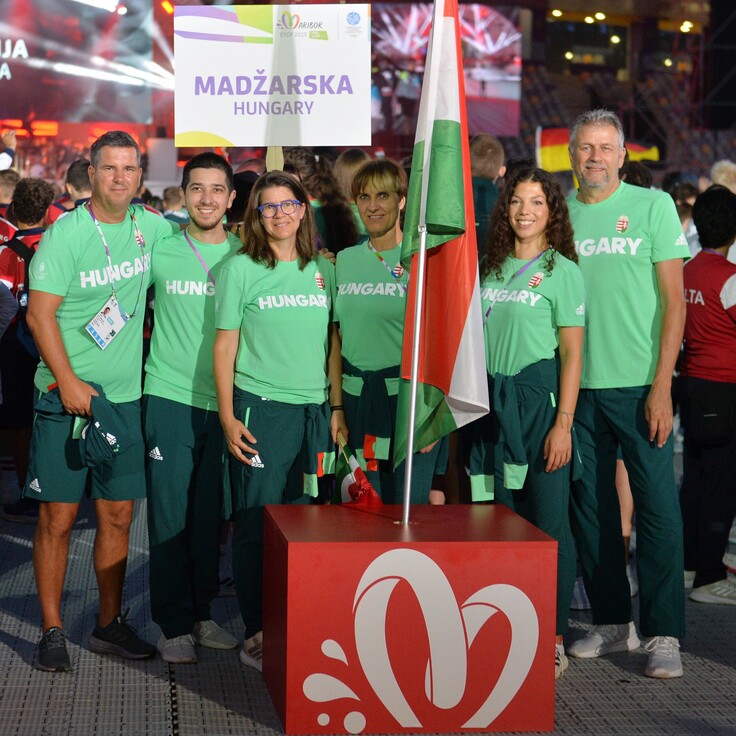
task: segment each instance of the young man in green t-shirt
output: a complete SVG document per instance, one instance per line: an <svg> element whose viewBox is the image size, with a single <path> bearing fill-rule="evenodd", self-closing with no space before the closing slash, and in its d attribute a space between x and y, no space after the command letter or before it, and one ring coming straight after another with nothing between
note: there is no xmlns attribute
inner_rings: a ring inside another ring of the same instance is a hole
<svg viewBox="0 0 736 736"><path fill-rule="evenodd" d="M131 201L141 180L140 152L134 138L121 130L103 134L92 146L89 173L93 192L88 203L69 213L46 232L30 265L30 290L27 320L42 358L34 382L41 397L36 408L25 496L41 501L33 554L43 630L35 666L46 671L68 671L71 667L60 611L68 554L69 537L82 496L88 492L95 504L97 531L93 554L99 592L99 612L96 626L88 641L90 650L136 660L153 656L157 649L138 637L120 612L134 499L146 496L140 414L143 313L153 244L172 233L171 223ZM95 434L100 401L115 426L103 427L105 438L120 453L101 462L86 459L78 434L83 423L88 434ZM55 415L39 411L39 403L55 405ZM127 437L123 447L115 437ZM102 387L104 398L92 384Z"/></svg>
<svg viewBox="0 0 736 736"><path fill-rule="evenodd" d="M673 465L671 381L684 330L683 262L689 252L673 202L666 194L630 186L617 177L625 155L623 128L616 115L604 110L594 110L577 117L570 130L570 157L580 190L568 200L587 297L582 379L575 420L583 461L583 479L573 484L573 525L586 588L592 605L594 629L567 649L571 656L590 657L637 648L640 642L632 618L618 500L614 481L617 447L621 449L629 473L637 515L637 562L641 600L640 626L649 656L645 675L664 679L683 675L678 642L684 631L684 599L682 529Z"/></svg>
<svg viewBox="0 0 736 736"><path fill-rule="evenodd" d="M222 522L223 464L224 441L219 420L213 373L215 291L219 286L221 265L242 246L240 240L225 229L222 221L235 196L232 168L223 157L209 152L197 155L184 166L181 190L190 219L189 227L158 244L152 258L155 318L150 353L147 359L143 402L150 557L150 586L152 618L163 630L157 646L164 660L173 663L196 663L195 643L215 649L232 649L238 642L210 618L210 605L219 590L219 539Z"/></svg>

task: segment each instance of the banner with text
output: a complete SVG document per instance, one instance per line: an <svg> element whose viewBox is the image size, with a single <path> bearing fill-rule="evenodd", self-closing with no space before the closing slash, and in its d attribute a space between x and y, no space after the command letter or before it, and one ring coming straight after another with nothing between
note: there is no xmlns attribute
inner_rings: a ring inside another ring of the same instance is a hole
<svg viewBox="0 0 736 736"><path fill-rule="evenodd" d="M371 144L371 37L369 4L328 5L176 6L174 18L175 82L175 142L177 146L262 146L301 145L359 146Z"/></svg>

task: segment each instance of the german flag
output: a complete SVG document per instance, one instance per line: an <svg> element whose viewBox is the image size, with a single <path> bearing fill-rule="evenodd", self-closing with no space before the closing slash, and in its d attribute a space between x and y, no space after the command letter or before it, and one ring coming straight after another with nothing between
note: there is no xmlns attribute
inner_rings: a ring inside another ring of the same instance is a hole
<svg viewBox="0 0 736 736"><path fill-rule="evenodd" d="M538 166L546 171L553 172L567 171L571 170L568 150L569 142L569 130L565 128L544 128L538 127L536 133L536 157ZM660 161L660 155L658 147L627 140L625 146L630 160L635 161L647 160L654 161Z"/></svg>
<svg viewBox="0 0 736 736"><path fill-rule="evenodd" d="M626 141L626 148L630 161L640 161L645 160L656 161L660 161L660 153L657 146L650 146L630 141Z"/></svg>
<svg viewBox="0 0 736 736"><path fill-rule="evenodd" d="M569 132L568 128L544 128L538 127L536 131L536 160L539 167L549 172L570 171L571 167L568 150Z"/></svg>

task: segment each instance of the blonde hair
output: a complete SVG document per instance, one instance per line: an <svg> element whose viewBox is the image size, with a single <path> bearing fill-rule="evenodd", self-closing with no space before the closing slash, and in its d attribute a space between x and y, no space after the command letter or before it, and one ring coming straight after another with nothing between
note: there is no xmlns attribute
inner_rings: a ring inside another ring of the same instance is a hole
<svg viewBox="0 0 736 736"><path fill-rule="evenodd" d="M730 160L724 159L714 163L711 169L710 176L712 183L721 185L726 187L736 194L736 163Z"/></svg>

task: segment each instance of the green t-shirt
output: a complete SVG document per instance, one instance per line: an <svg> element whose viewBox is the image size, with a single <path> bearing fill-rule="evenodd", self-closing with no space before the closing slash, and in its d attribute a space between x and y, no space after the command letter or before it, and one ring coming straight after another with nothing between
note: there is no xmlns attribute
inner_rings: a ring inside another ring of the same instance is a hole
<svg viewBox="0 0 736 736"><path fill-rule="evenodd" d="M504 262L500 280L492 272L481 283L481 295L483 314L493 305L484 326L487 371L494 377L497 373L512 376L538 361L553 358L559 345L559 327L583 327L585 323L585 294L582 275L577 265L560 254L555 253L553 270L548 274L546 270L549 252L547 252L517 278L511 278L529 262L511 257Z"/></svg>
<svg viewBox="0 0 736 736"><path fill-rule="evenodd" d="M132 209L145 242L142 248L137 244L132 219L129 215L121 223L100 225L110 250L110 267L101 237L86 207L79 207L57 221L44 235L29 268L31 289L64 297L55 315L73 372L82 380L96 382L102 386L108 400L118 403L137 400L141 395L142 331L147 287L151 284L151 250L153 245L177 230L178 226L136 204ZM136 312L103 351L85 329L112 295L111 276L114 282L119 304L128 315ZM43 392L56 380L42 360L36 372L35 385Z"/></svg>
<svg viewBox="0 0 736 736"><path fill-rule="evenodd" d="M689 258L689 251L673 201L670 196L662 192L635 187L622 182L611 196L597 204L582 204L573 194L568 201L587 297L586 307L587 315L583 357L582 388L616 388L648 385L652 383L658 359L662 315L658 284L654 264L668 260Z"/></svg>
<svg viewBox="0 0 736 736"><path fill-rule="evenodd" d="M253 261L248 255L237 255L227 261L222 268L216 296L216 328L241 331L236 359L234 382L239 388L266 398L292 404L321 403L327 399L327 362L328 338L335 293L335 269L330 262L319 255L300 270L298 261L280 262L272 269Z"/></svg>
<svg viewBox="0 0 736 736"><path fill-rule="evenodd" d="M400 364L405 310L405 294L408 282L408 273L401 269L400 280L396 280L375 254L368 249L367 241L339 252L336 267L337 292L335 304L335 315L340 324L343 356L356 367L362 370L376 371ZM362 388L362 379L343 375L343 390L353 395L360 395ZM380 253L391 269L395 269L400 262L401 244L392 249ZM398 394L399 378L386 379L386 385L389 395Z"/></svg>
<svg viewBox="0 0 736 736"><path fill-rule="evenodd" d="M154 328L151 340L150 353L146 361L146 375L144 393L161 397L201 409L216 410L217 406L213 370L213 350L215 331L215 289L219 285L220 271L224 262L240 248L241 242L235 235L228 233L225 241L219 244L208 244L189 238L209 270L209 275L185 238L184 233L180 232L157 244L152 256L152 267L155 296Z"/></svg>

